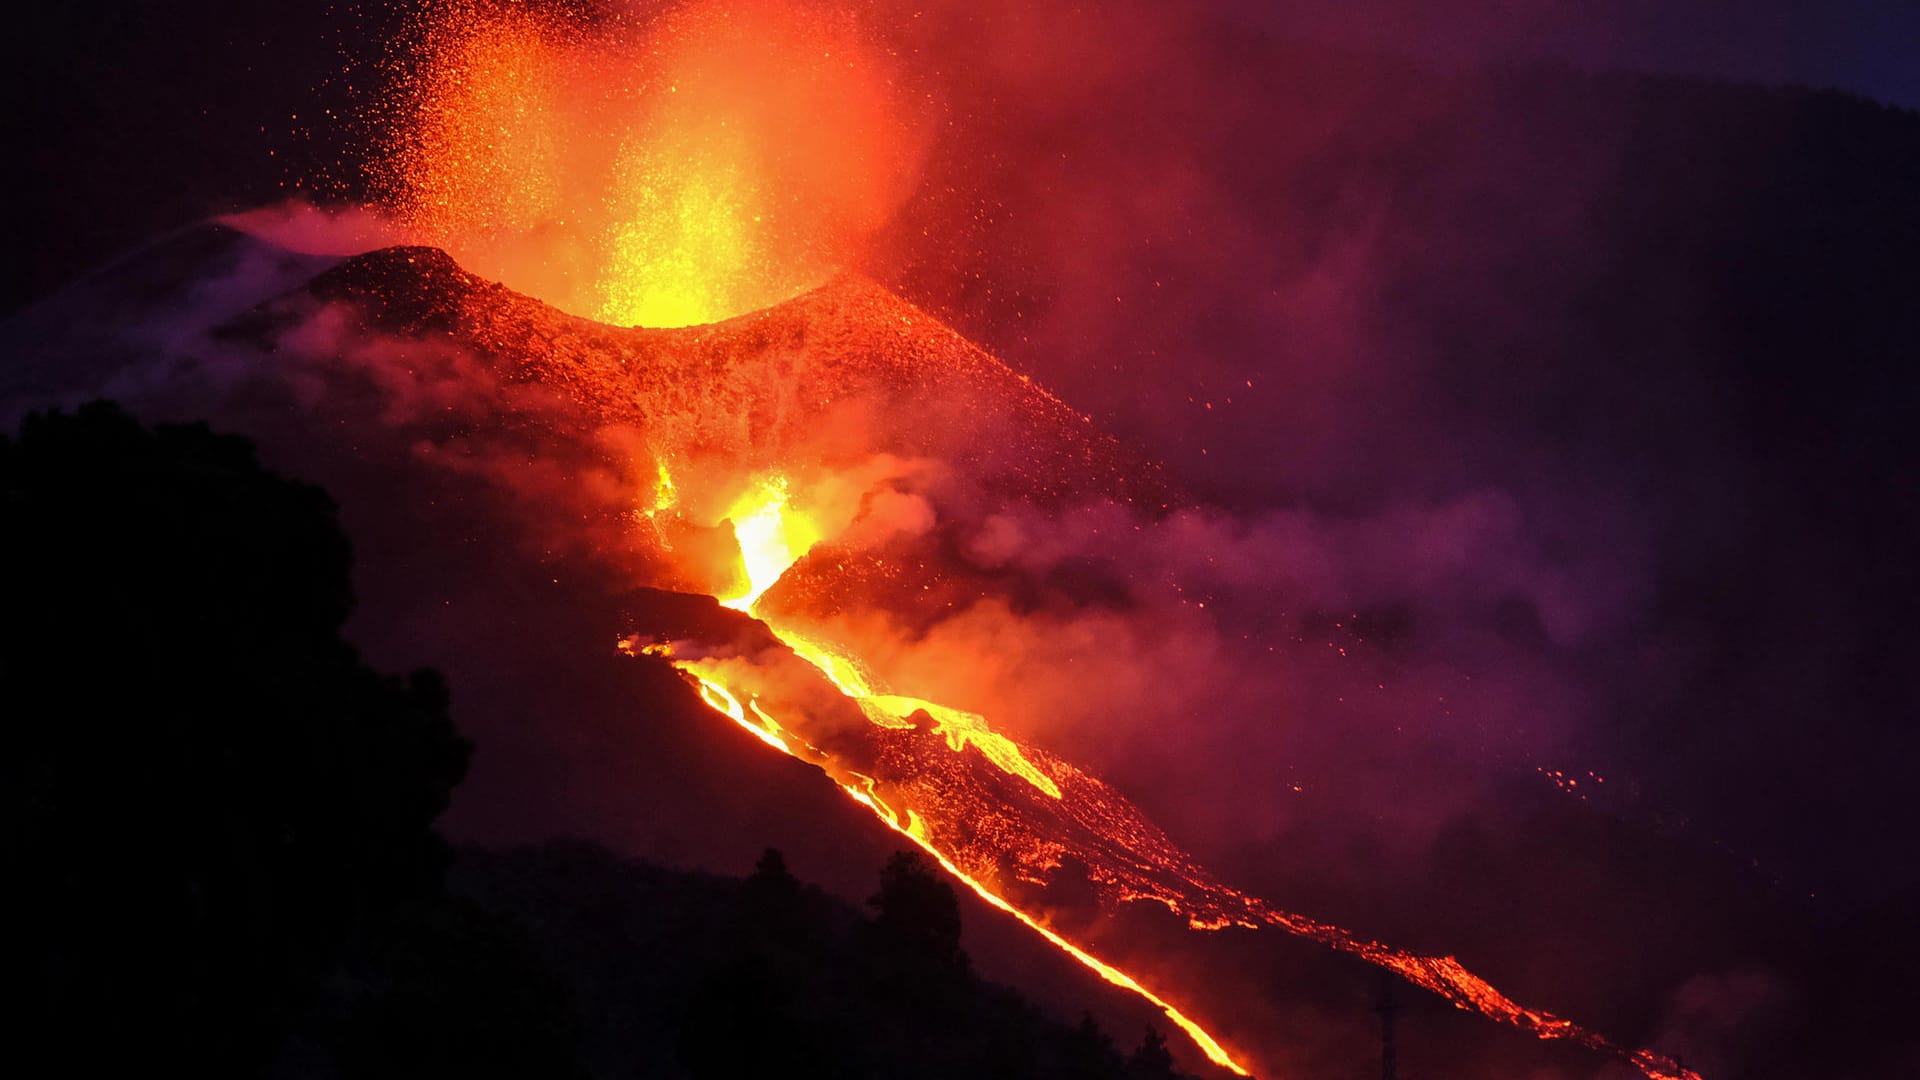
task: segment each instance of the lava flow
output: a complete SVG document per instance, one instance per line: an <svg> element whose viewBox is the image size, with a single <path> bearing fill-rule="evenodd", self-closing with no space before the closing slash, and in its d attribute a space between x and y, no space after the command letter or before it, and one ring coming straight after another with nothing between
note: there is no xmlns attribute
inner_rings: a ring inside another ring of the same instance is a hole
<svg viewBox="0 0 1920 1080"><path fill-rule="evenodd" d="M863 663L835 645L814 639L759 602L789 568L823 539L821 528L791 507L788 480L777 476L754 485L734 503L729 515L740 548L747 586L721 603L761 619L786 648L834 687L872 726L861 768L854 767L843 734L830 749L806 736L819 722L802 710L783 721L740 685L756 677L762 663L680 641L645 645L626 638L622 648L668 658L698 684L703 701L774 749L819 766L851 797L933 856L949 873L991 905L1005 911L1111 983L1129 990L1159 1007L1214 1062L1240 1075L1250 1075L1200 1024L1123 972L1077 946L988 884L1011 862L1016 878L1037 885L1069 855L1089 868L1104 899L1157 901L1199 930L1272 925L1378 965L1464 1009L1519 1027L1541 1038L1570 1040L1630 1062L1653 1080L1698 1080L1698 1075L1651 1051L1628 1049L1558 1016L1519 1005L1454 959L1410 953L1274 907L1216 881L1112 788L1051 755L992 730L983 716L915 697L886 693ZM969 747L1000 774L1022 783L1006 784L964 762ZM948 754L929 753L930 739L941 739Z"/></svg>
<svg viewBox="0 0 1920 1080"><path fill-rule="evenodd" d="M812 665L878 727L911 731L919 726L914 717L926 714L952 751L961 752L971 745L1000 770L1024 780L1053 800L1063 798L1059 785L1031 761L1017 742L991 730L983 716L913 697L881 693L858 660L773 621L755 607L758 600L821 536L803 516L787 514L788 488L785 478L773 478L741 498L731 514L747 579L747 591L721 601L724 605L762 618L777 637L802 659ZM961 867L930 836L922 816L910 808L904 817L879 794L874 778L850 770L844 779L830 757L797 737L766 712L753 697L744 710L738 697L720 682L720 666L698 659L675 659L676 666L697 679L704 702L777 750L822 765L849 796L874 812L887 825L919 845L946 870L991 906L1007 912L1110 983L1137 994L1157 1007L1214 1062L1241 1076L1251 1075L1200 1025L1124 972L1098 959L1011 903ZM645 650L672 656L672 647Z"/></svg>
<svg viewBox="0 0 1920 1080"><path fill-rule="evenodd" d="M239 339L331 311L397 338L485 359L505 382L483 422L505 438L534 437L544 453L574 462L591 484L530 487L517 497L547 499L560 490L589 500L567 504L613 550L642 550L659 585L723 595L732 610L677 639L642 621L626 650L666 656L686 674L707 704L773 748L818 767L850 796L931 851L964 882L1121 986L1139 984L1058 935L1022 901L1070 865L1083 872L1104 911L1139 900L1160 904L1199 930L1272 926L1366 960L1470 1010L1546 1039L1569 1040L1632 1063L1653 1080L1695 1080L1695 1075L1650 1051L1629 1049L1555 1015L1518 1004L1450 957L1407 952L1280 909L1219 882L1114 788L1049 751L994 730L978 712L898 694L841 632L802 621L852 609L876 616L931 596L940 607L968 599L939 582L964 568L939 554L941 514L965 512L941 493L963 484L974 503L1065 510L1097 492L1115 506L1166 507L1153 471L1075 413L946 326L877 286L847 277L792 301L715 326L673 330L622 329L573 317L468 273L431 248L392 248L351 259L222 331ZM891 502L916 505L921 525L875 540L876 509ZM1175 1021L1224 1064L1235 1060L1182 1014ZM774 636L748 631L746 616L764 619Z"/></svg>

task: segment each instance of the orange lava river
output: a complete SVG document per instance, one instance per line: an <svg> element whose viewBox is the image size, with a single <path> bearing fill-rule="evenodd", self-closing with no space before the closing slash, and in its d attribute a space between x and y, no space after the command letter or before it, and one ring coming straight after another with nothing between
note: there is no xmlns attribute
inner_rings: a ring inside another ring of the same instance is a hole
<svg viewBox="0 0 1920 1080"><path fill-rule="evenodd" d="M787 480L776 477L749 487L727 513L741 548L747 587L721 604L761 619L784 645L883 734L941 737L953 755L974 751L1010 782L998 805L944 804L925 789L879 780L805 738L803 722L784 723L743 684L752 672L725 656L706 655L679 642L643 644L635 637L621 641L623 651L665 657L694 682L706 704L771 748L819 767L850 797L932 856L947 872L990 905L1007 913L1112 984L1133 992L1163 1011L1212 1062L1239 1075L1252 1075L1204 1026L1125 972L1091 954L1012 902L989 882L991 872L980 851L957 846L942 834L942 824L1000 814L1014 823L1003 843L1037 852L1054 866L1062 854L1083 862L1122 901L1151 900L1184 917L1195 930L1271 926L1356 956L1467 1009L1545 1038L1570 1040L1634 1065L1652 1080L1700 1080L1697 1074L1654 1052L1624 1047L1558 1016L1519 1005L1451 957L1413 954L1280 909L1214 880L1148 822L1116 791L1059 759L993 730L982 715L889 691L854 656L803 632L763 608L759 600L793 564L824 538L816 525L790 507Z"/></svg>

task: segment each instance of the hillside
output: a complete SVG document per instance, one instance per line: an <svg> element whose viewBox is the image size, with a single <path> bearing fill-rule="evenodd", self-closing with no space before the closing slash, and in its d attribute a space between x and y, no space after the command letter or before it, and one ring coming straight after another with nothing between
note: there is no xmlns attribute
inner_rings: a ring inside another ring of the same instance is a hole
<svg viewBox="0 0 1920 1080"><path fill-rule="evenodd" d="M1172 1079L1170 1064L1136 1052L1131 1068L1106 1034L1041 1013L1014 992L979 979L951 949L960 939L959 909L942 916L941 883L924 896L895 901L890 918L925 918L931 939L900 935L875 916L797 880L774 853L746 880L664 869L573 841L511 851L460 850L450 871L449 892L516 923L571 1000L584 1065L593 1076L709 1077L767 1075L803 1077L1023 1077ZM896 888L918 888L912 875L896 880ZM1138 1035L1120 1040L1137 1048Z"/></svg>

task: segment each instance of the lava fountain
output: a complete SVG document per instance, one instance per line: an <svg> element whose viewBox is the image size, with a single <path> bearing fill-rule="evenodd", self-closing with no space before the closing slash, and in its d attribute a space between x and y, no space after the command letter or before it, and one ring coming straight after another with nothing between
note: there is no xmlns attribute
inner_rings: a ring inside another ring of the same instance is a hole
<svg viewBox="0 0 1920 1080"><path fill-rule="evenodd" d="M440 247L477 272L570 312L615 324L675 327L715 321L768 306L817 286L854 261L865 238L888 219L910 190L925 144L906 80L889 55L869 44L854 14L828 6L771 2L697 3L649 14L636 5L532 13L523 5L485 0L445 0L429 6L389 57L396 90L373 118L383 147L374 175L381 199L420 241Z"/></svg>

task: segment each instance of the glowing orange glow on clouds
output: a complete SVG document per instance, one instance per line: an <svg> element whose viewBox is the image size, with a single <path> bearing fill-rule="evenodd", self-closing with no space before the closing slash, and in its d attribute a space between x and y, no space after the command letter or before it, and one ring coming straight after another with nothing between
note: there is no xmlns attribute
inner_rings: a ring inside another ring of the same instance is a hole
<svg viewBox="0 0 1920 1080"><path fill-rule="evenodd" d="M617 6L600 16L537 14L501 0L452 0L431 6L396 54L400 88L382 125L389 134L379 177L384 200L423 241L445 248L467 268L575 314L624 325L667 327L710 322L762 308L812 288L855 260L864 241L906 197L924 146L900 74L889 56L868 44L854 14L818 3L700 2L659 15Z"/></svg>

